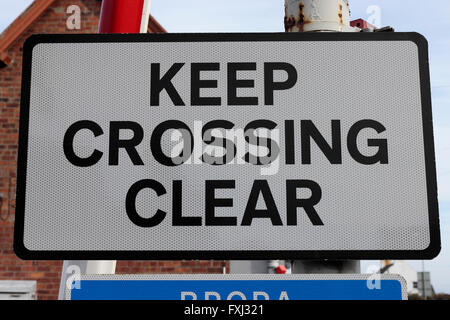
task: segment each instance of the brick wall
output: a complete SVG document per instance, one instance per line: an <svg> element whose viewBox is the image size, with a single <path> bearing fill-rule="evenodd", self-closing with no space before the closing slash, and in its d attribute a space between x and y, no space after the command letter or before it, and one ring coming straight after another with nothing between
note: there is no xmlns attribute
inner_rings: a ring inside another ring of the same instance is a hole
<svg viewBox="0 0 450 320"><path fill-rule="evenodd" d="M93 33L97 32L101 1L93 0L58 0L39 17L25 33L20 36L7 52L12 61L7 67L0 69L0 193L2 197L0 212L0 280L37 280L38 299L57 299L62 261L24 261L17 258L13 251L14 201L19 117L21 78L22 48L24 40L32 34L37 33ZM116 273L222 273L224 266L229 273L229 263L225 261L118 261ZM81 30L68 30L66 26L66 20L69 16L65 9L70 5L78 5L81 9Z"/></svg>

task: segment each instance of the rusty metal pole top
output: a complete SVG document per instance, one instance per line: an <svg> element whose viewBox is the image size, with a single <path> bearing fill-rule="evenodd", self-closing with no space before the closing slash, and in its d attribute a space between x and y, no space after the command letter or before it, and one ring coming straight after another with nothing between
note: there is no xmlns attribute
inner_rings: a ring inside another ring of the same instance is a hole
<svg viewBox="0 0 450 320"><path fill-rule="evenodd" d="M348 0L285 0L285 14L284 23L286 32L359 32L361 29L350 26L350 13Z"/></svg>

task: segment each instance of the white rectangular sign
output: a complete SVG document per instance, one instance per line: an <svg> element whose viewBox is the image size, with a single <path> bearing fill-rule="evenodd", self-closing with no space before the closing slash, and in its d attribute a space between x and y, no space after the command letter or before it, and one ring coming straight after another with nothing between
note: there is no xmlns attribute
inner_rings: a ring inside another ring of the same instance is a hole
<svg viewBox="0 0 450 320"><path fill-rule="evenodd" d="M15 249L20 257L30 259L184 259L415 258L433 258L440 249L436 180L426 39L415 33L273 34L64 35L33 35L25 44L20 130Z"/></svg>

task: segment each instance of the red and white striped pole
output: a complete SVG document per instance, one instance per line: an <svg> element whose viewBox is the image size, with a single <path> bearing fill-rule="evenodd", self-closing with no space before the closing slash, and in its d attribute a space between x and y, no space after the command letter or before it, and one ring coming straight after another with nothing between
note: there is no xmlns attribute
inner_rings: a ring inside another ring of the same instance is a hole
<svg viewBox="0 0 450 320"><path fill-rule="evenodd" d="M103 0L101 8L98 33L146 33L147 31L150 12L150 0ZM73 284L71 279L77 280L76 275L72 278L72 274L114 274L116 267L116 260L65 260L63 264L58 299L61 300L65 299L66 286Z"/></svg>
<svg viewBox="0 0 450 320"><path fill-rule="evenodd" d="M101 10L99 24L99 33L146 33L147 31L150 11L150 0L103 0Z"/></svg>

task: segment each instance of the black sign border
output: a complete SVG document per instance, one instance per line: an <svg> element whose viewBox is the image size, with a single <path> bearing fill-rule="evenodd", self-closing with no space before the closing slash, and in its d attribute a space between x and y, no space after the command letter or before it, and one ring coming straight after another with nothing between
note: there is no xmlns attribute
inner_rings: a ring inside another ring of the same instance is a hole
<svg viewBox="0 0 450 320"><path fill-rule="evenodd" d="M224 260L311 259L331 259L335 260L358 259L431 259L437 256L441 250L439 222L434 142L433 135L428 49L428 42L421 34L412 32L395 32L363 33L244 33L160 34L52 34L32 35L25 42L23 50L22 81L20 111L15 222L14 231L14 250L17 256L26 260L168 260L212 259ZM25 214L27 158L32 56L33 47L41 43L57 43L166 42L253 42L256 41L412 41L418 46L419 58L422 108L428 200L430 235L430 246L423 250L362 250L288 251L272 250L250 251L33 251L26 248L24 244L24 224Z"/></svg>

